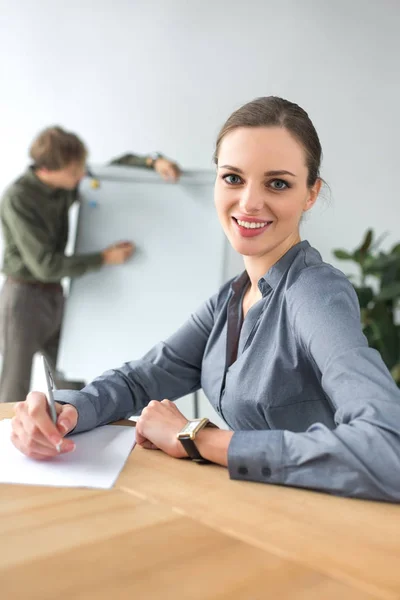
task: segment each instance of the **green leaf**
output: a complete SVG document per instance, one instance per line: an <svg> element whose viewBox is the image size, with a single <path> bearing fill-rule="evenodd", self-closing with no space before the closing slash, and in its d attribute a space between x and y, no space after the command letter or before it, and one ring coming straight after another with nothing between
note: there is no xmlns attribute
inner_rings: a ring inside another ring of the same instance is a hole
<svg viewBox="0 0 400 600"><path fill-rule="evenodd" d="M378 275L385 269L394 265L400 266L400 255L395 254L387 255L381 253L376 257L369 256L366 260L364 266L364 270L366 274L373 274Z"/></svg>
<svg viewBox="0 0 400 600"><path fill-rule="evenodd" d="M341 260L353 260L353 256L351 254L344 250L340 249L337 249L333 251L334 256L337 258Z"/></svg>
<svg viewBox="0 0 400 600"><path fill-rule="evenodd" d="M396 383L399 384L400 382L400 363L399 361L391 370L391 374Z"/></svg>
<svg viewBox="0 0 400 600"><path fill-rule="evenodd" d="M370 247L373 239L373 230L369 228L366 233L363 241L359 249L358 250L360 253L365 255Z"/></svg>
<svg viewBox="0 0 400 600"><path fill-rule="evenodd" d="M373 300L374 294L372 288L368 287L361 287L357 288L355 287L356 294L357 294L361 310L362 309L367 308L369 303Z"/></svg>
<svg viewBox="0 0 400 600"><path fill-rule="evenodd" d="M398 244L397 244L392 248L390 253L393 254L400 254L400 243Z"/></svg>
<svg viewBox="0 0 400 600"><path fill-rule="evenodd" d="M396 282L386 286L381 289L377 297L377 301L393 300L397 298L400 298L400 282Z"/></svg>
<svg viewBox="0 0 400 600"><path fill-rule="evenodd" d="M393 312L389 306L384 302L376 302L372 309L368 310L368 331L363 330L371 346L379 350L386 365L390 370L399 360L399 327L394 325Z"/></svg>
<svg viewBox="0 0 400 600"><path fill-rule="evenodd" d="M381 271L380 280L381 278L380 285L381 289L386 287L394 283L400 282L400 264L393 263Z"/></svg>
<svg viewBox="0 0 400 600"><path fill-rule="evenodd" d="M365 262L365 258L363 254L361 253L359 249L358 249L356 250L355 250L352 256L352 257L354 261L361 265Z"/></svg>

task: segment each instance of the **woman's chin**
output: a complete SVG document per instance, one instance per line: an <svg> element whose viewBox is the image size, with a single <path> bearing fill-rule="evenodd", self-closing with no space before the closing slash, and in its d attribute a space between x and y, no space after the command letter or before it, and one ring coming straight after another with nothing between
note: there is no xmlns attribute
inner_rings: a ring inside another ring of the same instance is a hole
<svg viewBox="0 0 400 600"><path fill-rule="evenodd" d="M246 242L247 241L239 241L235 240L234 243L230 240L232 246L235 251L243 256L248 257L253 257L259 256L265 253L267 249L265 245Z"/></svg>

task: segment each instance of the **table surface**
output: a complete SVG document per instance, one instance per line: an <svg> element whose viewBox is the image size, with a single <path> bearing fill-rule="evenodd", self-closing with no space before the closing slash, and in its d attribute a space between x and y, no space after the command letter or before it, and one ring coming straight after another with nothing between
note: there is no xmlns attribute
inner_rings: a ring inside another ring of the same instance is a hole
<svg viewBox="0 0 400 600"><path fill-rule="evenodd" d="M114 595L117 600L136 597L167 600L179 594L182 599L240 599L247 600L271 598L287 599L344 600L400 599L400 505L339 498L306 490L229 480L227 469L214 465L198 465L189 461L173 459L157 451L148 451L135 447L113 489L109 491L0 484L0 589L5 600L108 599ZM12 417L14 406L0 403L0 419Z"/></svg>

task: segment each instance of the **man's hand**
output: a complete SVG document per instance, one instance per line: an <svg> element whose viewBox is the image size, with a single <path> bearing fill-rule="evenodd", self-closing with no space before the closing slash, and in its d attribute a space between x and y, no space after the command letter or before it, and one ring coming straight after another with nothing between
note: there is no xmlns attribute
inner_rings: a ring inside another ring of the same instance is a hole
<svg viewBox="0 0 400 600"><path fill-rule="evenodd" d="M31 392L27 397L26 401L17 403L15 409L15 415L12 420L11 442L25 455L38 460L44 460L55 456L59 454L57 447L60 443L60 453L72 452L75 448L74 442L63 437L75 427L79 416L75 406L55 403L57 414L57 424L53 423L48 412L46 396L39 392Z"/></svg>
<svg viewBox="0 0 400 600"><path fill-rule="evenodd" d="M134 244L131 242L120 242L107 248L102 252L104 264L107 265L119 265L124 263L131 257L134 252L135 248Z"/></svg>
<svg viewBox="0 0 400 600"><path fill-rule="evenodd" d="M181 173L179 166L175 163L167 159L163 158L158 158L154 163L154 170L166 181L176 182L179 180Z"/></svg>
<svg viewBox="0 0 400 600"><path fill-rule="evenodd" d="M183 458L188 456L181 443L177 438L178 433L188 421L172 401L165 399L160 402L153 400L143 410L136 426L136 440L138 444L147 449L159 449L171 456L175 458Z"/></svg>

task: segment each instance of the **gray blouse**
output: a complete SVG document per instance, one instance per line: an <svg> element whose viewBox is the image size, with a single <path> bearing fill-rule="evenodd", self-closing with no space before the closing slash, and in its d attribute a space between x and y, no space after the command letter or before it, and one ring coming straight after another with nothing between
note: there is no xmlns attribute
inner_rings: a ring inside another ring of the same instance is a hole
<svg viewBox="0 0 400 600"><path fill-rule="evenodd" d="M54 399L75 405L79 413L76 431L82 431L137 413L152 399L176 399L202 387L213 406L234 432L228 451L228 467L231 478L318 489L341 495L396 501L400 501L400 392L377 351L369 348L361 329L358 300L352 285L340 271L323 262L320 254L305 240L289 250L258 282L262 298L242 318L242 299L249 282L246 272L226 284L210 299L169 339L158 344L141 359L107 372L80 391L57 391Z"/></svg>

